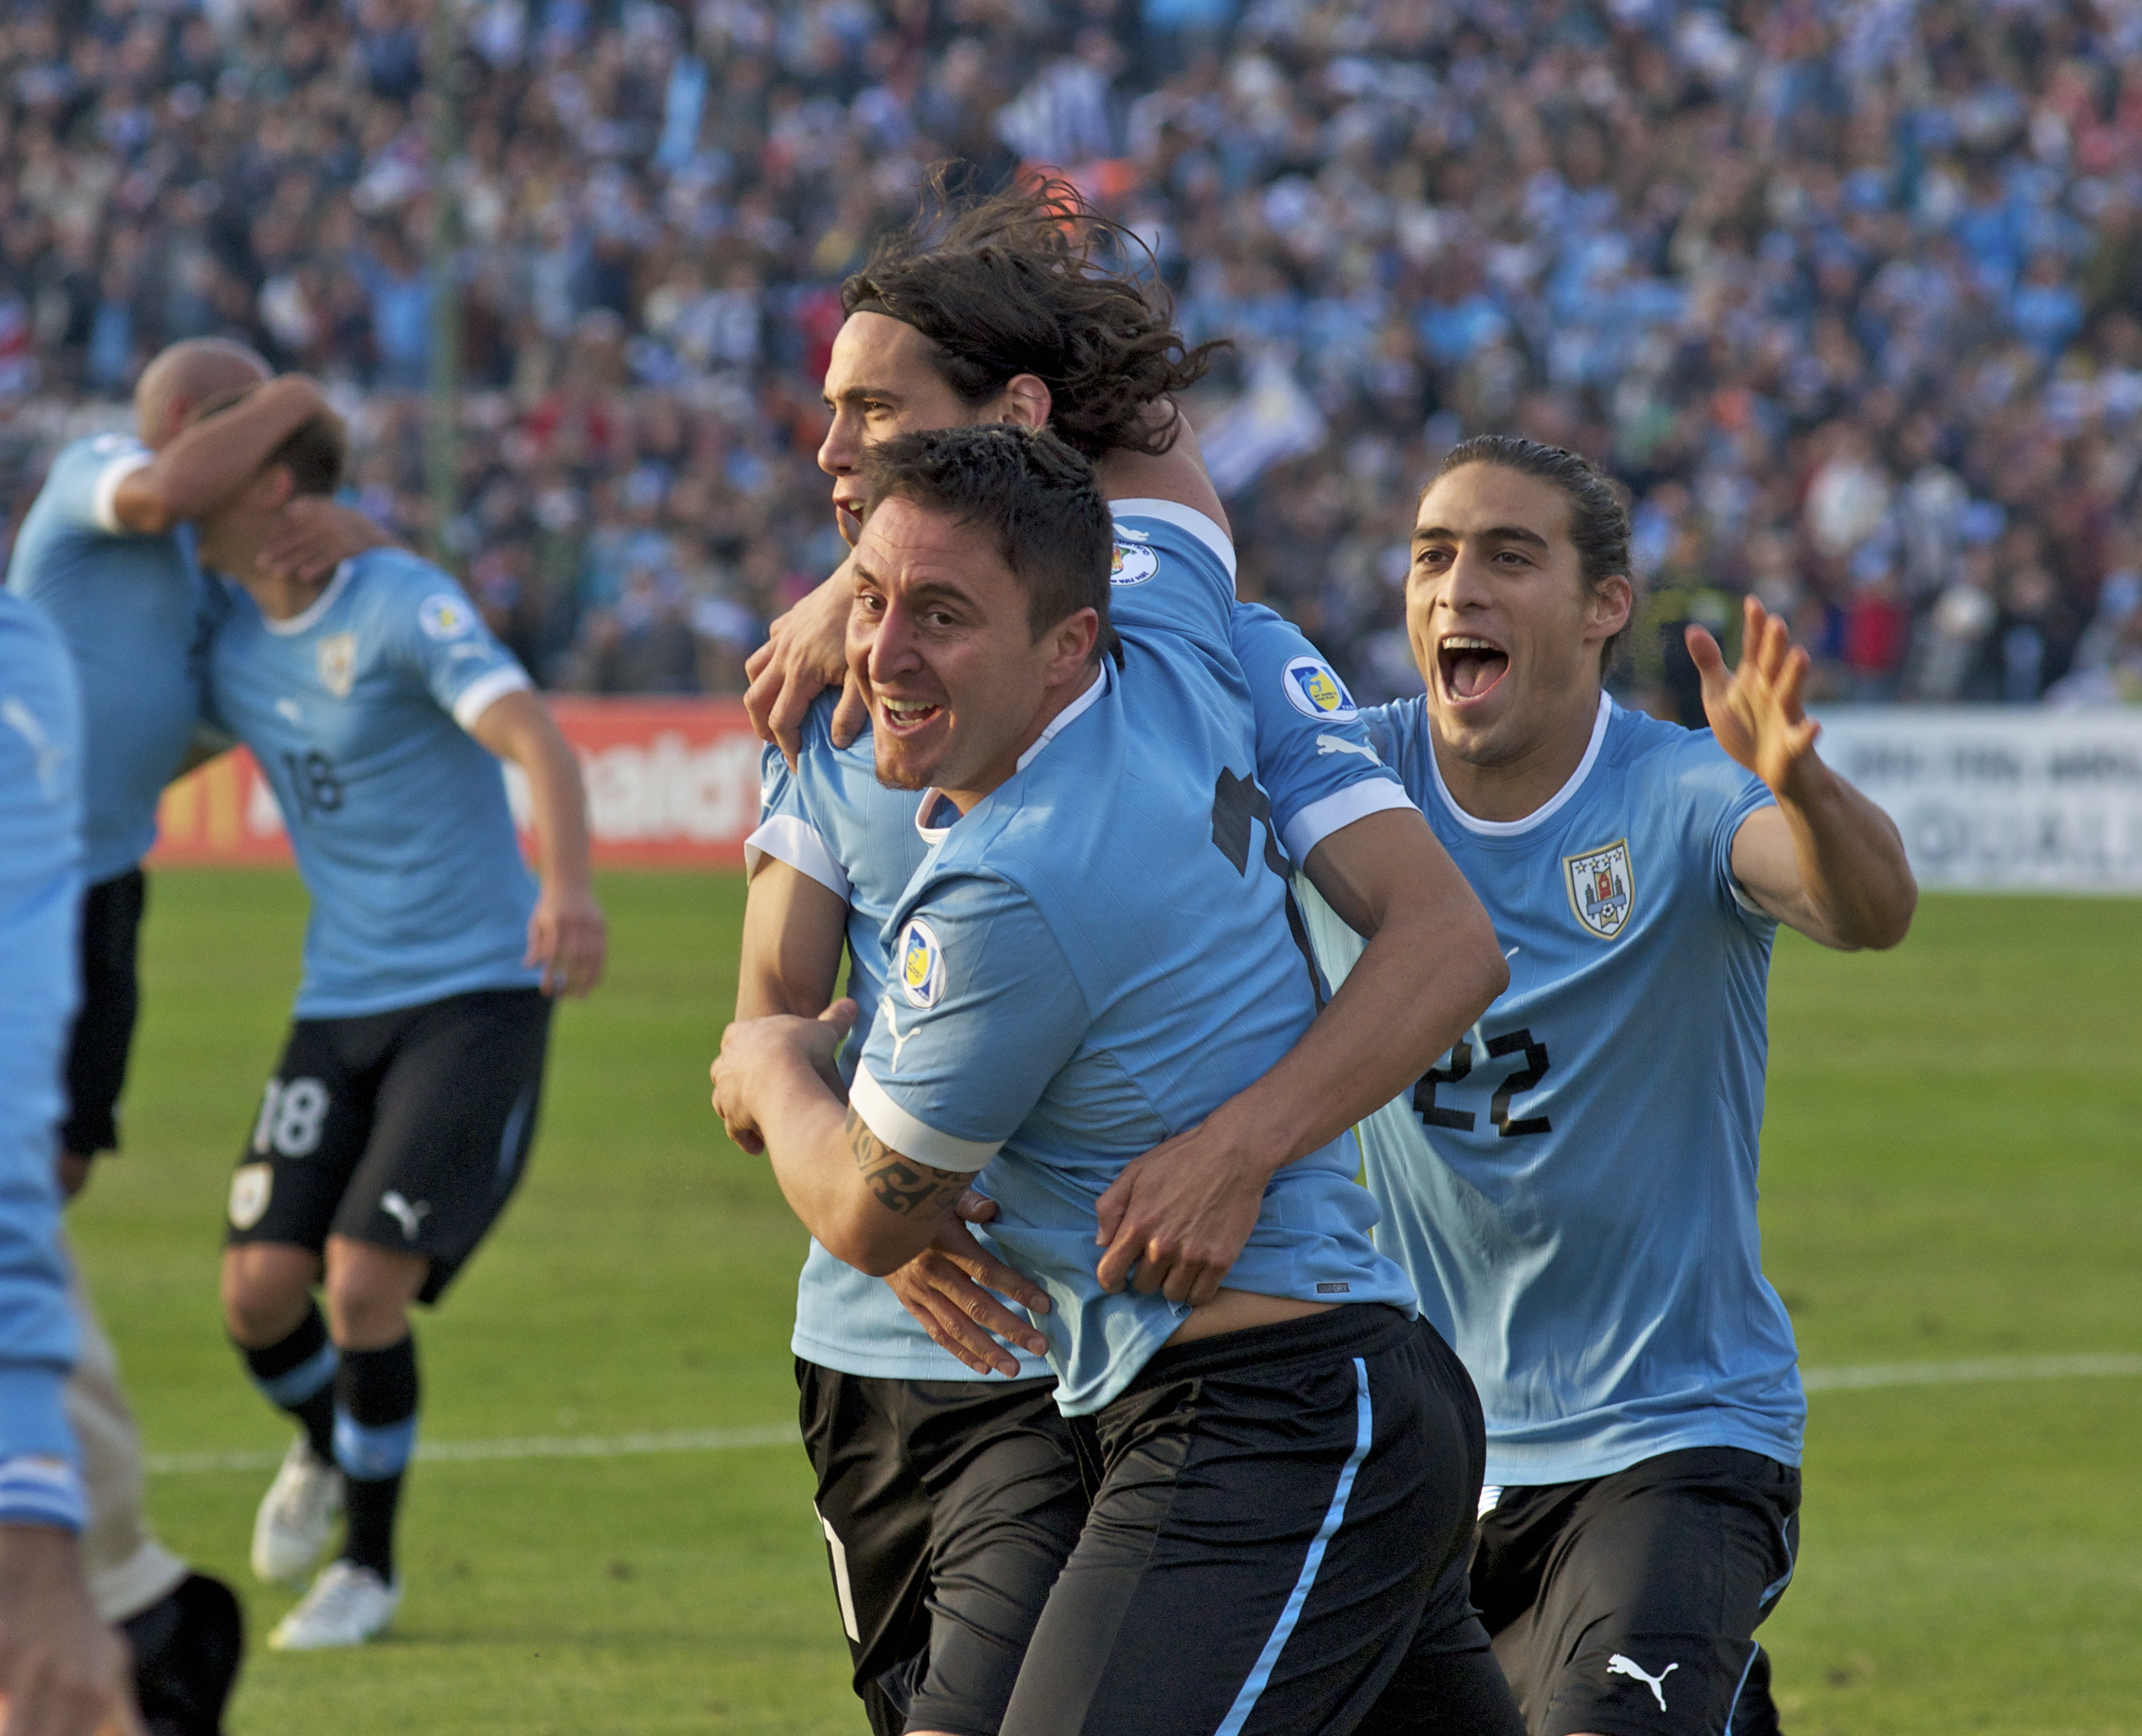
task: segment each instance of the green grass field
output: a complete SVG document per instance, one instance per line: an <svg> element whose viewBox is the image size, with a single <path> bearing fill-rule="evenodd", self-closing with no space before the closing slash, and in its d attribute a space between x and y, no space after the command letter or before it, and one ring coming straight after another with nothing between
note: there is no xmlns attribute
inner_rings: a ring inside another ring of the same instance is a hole
<svg viewBox="0 0 2142 1736"><path fill-rule="evenodd" d="M1784 936L1774 972L1764 1208L1768 1268L1794 1314L1808 1369L2142 1349L2142 903L1930 897L1904 949L1888 957L1838 957ZM760 1162L728 1147L705 1103L705 1072L732 994L742 889L735 877L609 877L611 980L558 1022L542 1135L522 1196L437 1318L421 1323L426 1438L448 1442L792 1425L787 1333L802 1238ZM408 1597L391 1639L360 1655L252 1655L231 1721L232 1732L861 1732L800 1448L779 1444L634 1456L424 1463L412 1474L403 1536ZM1819 1392L1812 1400L1802 1570L1766 1637L1792 1736L1987 1730L2044 1736L2142 1731L2142 1378L2047 1379ZM217 1324L215 1274L225 1182L284 1026L304 915L302 891L280 872L165 872L155 877L146 940L145 1012L126 1112L127 1157L103 1166L72 1223L154 1454L280 1452L284 1429L244 1381ZM264 1472L190 1471L153 1477L150 1504L166 1539L239 1587L262 1634L290 1595L250 1583L244 1556Z"/></svg>

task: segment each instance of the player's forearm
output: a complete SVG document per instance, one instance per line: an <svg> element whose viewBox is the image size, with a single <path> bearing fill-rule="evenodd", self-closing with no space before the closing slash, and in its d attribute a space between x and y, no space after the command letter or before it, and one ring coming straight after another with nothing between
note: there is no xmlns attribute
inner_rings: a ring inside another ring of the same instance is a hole
<svg viewBox="0 0 2142 1736"><path fill-rule="evenodd" d="M1810 912L1831 944L1849 949L1893 947L1905 937L1916 908L1917 888L1899 831L1888 814L1812 754L1802 761L1777 802L1791 835L1802 887Z"/></svg>
<svg viewBox="0 0 2142 1736"><path fill-rule="evenodd" d="M958 1191L940 1200L928 1166L910 1164L882 1146L852 1111L846 1110L809 1063L799 1058L763 1069L753 1083L755 1118L779 1186L800 1221L835 1257L871 1276L887 1276L929 1247Z"/></svg>
<svg viewBox="0 0 2142 1736"><path fill-rule="evenodd" d="M122 482L117 501L121 519L131 529L155 534L215 509L259 471L274 452L304 423L329 409L315 385L300 376L286 376L264 383L241 402L182 431L146 468Z"/></svg>
<svg viewBox="0 0 2142 1736"><path fill-rule="evenodd" d="M536 841L538 872L545 887L585 891L591 883L591 851L584 787L578 758L545 715L539 726L524 728L511 754L527 777Z"/></svg>

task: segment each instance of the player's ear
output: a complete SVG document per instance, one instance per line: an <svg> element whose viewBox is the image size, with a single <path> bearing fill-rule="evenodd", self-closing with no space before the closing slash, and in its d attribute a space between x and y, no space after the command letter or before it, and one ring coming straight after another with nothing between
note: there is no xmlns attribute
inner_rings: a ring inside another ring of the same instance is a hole
<svg viewBox="0 0 2142 1736"><path fill-rule="evenodd" d="M1073 680L1090 664L1101 628L1099 611L1089 606L1078 609L1049 630L1050 656L1044 679L1051 688Z"/></svg>
<svg viewBox="0 0 2142 1736"><path fill-rule="evenodd" d="M1624 575L1612 575L1587 588L1587 640L1602 640L1622 631L1626 627L1633 609L1634 591L1631 580Z"/></svg>
<svg viewBox="0 0 2142 1736"><path fill-rule="evenodd" d="M1014 377L1002 390L1000 407L1003 422L1035 431L1046 427L1054 406L1050 389L1039 377L1026 372Z"/></svg>

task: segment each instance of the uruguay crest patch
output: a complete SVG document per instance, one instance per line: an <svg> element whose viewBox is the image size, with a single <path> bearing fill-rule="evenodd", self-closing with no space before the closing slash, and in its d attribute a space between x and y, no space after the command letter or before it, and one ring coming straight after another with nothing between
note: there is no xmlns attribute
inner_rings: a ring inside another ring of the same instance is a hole
<svg viewBox="0 0 2142 1736"><path fill-rule="evenodd" d="M317 643L317 671L322 685L337 698L348 698L353 687L358 641L354 633L345 632L323 636Z"/></svg>
<svg viewBox="0 0 2142 1736"><path fill-rule="evenodd" d="M1604 940L1614 940L1626 924L1633 907L1634 877L1626 838L1607 846L1562 858L1566 886L1574 914L1585 930Z"/></svg>
<svg viewBox="0 0 2142 1736"><path fill-rule="evenodd" d="M903 928L897 947L898 973L901 989L911 1004L923 1010L935 1006L945 986L945 963L941 946L930 927L920 919L913 919Z"/></svg>

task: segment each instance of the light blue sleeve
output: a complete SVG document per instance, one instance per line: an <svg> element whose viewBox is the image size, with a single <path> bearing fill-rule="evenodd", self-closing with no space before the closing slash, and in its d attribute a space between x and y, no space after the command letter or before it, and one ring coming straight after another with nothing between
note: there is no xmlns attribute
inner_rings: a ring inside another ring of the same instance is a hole
<svg viewBox="0 0 2142 1736"><path fill-rule="evenodd" d="M110 536L131 535L114 515L114 497L118 483L134 471L147 467L154 456L137 438L111 433L71 445L56 459L44 491L50 510L72 528Z"/></svg>
<svg viewBox="0 0 2142 1736"><path fill-rule="evenodd" d="M1681 797L1690 804L1689 836L1701 842L1707 852L1711 890L1721 910L1735 914L1760 934L1774 933L1775 920L1745 895L1732 870L1732 847L1740 826L1755 812L1775 804L1775 797L1763 781L1727 755L1708 730L1694 732L1678 747L1676 767Z"/></svg>
<svg viewBox="0 0 2142 1736"><path fill-rule="evenodd" d="M890 957L890 979L851 1088L851 1104L881 1140L910 1157L944 1170L980 1170L1030 1112L1090 1028L1091 1015L1059 944L1041 913L1024 893L1001 880L976 875L945 880L927 888L896 935Z"/></svg>
<svg viewBox="0 0 2142 1736"><path fill-rule="evenodd" d="M1257 777L1271 800L1274 821L1287 854L1299 866L1325 838L1371 813L1413 807L1397 772L1383 761L1343 681L1297 629L1266 607L1236 603L1233 611L1232 644L1252 698Z"/></svg>
<svg viewBox="0 0 2142 1736"><path fill-rule="evenodd" d="M448 575L403 557L408 570L382 601L389 613L387 643L397 663L421 678L437 703L465 729L470 729L491 703L507 693L532 688L532 682L510 651L493 635L476 609Z"/></svg>
<svg viewBox="0 0 2142 1736"><path fill-rule="evenodd" d="M0 1521L81 1528L86 1512L61 1395L76 1343L60 1233L60 1202L54 1166L65 1043L76 1007L81 875L80 713L72 665L48 622L15 596L0 595Z"/></svg>
<svg viewBox="0 0 2142 1736"><path fill-rule="evenodd" d="M766 859L777 860L824 885L845 903L852 902L852 885L832 846L815 821L802 777L791 771L779 747L769 745L763 748L761 775L761 816L759 825L744 842L747 875L755 874Z"/></svg>
<svg viewBox="0 0 2142 1736"><path fill-rule="evenodd" d="M1231 543L1217 525L1202 515L1170 501L1143 499L1110 501L1116 533L1111 579L1111 621L1119 628L1183 634L1218 649L1227 644L1235 599L1236 562Z"/></svg>

